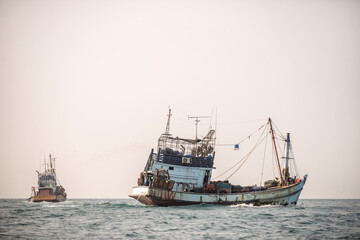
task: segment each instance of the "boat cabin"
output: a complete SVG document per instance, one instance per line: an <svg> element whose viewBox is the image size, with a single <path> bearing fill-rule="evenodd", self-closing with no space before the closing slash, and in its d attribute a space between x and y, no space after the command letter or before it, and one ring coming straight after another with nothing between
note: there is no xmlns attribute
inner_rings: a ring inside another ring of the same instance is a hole
<svg viewBox="0 0 360 240"><path fill-rule="evenodd" d="M197 189L201 189L205 186L210 184L211 176L214 163L215 152L214 150L215 142L213 137L215 132L214 130L210 130L208 134L202 139L185 139L177 137L172 137L171 134L166 133L161 135L158 141L158 146L156 154L153 148L149 157L143 172L140 177L138 185L152 186L159 176L159 172L166 172L167 177L166 181L169 182L173 181L167 189L181 192L184 191L194 191Z"/></svg>
<svg viewBox="0 0 360 240"><path fill-rule="evenodd" d="M38 186L39 190L39 195L51 195L55 193L56 187L56 179L53 175L44 173L46 174L40 174L38 178L39 184Z"/></svg>

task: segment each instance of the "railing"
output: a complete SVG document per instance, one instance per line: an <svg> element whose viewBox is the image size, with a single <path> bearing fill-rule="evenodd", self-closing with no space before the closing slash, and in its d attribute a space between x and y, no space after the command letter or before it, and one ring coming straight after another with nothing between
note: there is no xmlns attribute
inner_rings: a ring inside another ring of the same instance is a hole
<svg viewBox="0 0 360 240"><path fill-rule="evenodd" d="M214 163L213 161L213 157L191 157L191 161L190 164L183 164L182 159L183 156L181 155L175 155L164 153L163 153L159 155L158 162L175 165L184 165L192 167L197 167L212 168Z"/></svg>

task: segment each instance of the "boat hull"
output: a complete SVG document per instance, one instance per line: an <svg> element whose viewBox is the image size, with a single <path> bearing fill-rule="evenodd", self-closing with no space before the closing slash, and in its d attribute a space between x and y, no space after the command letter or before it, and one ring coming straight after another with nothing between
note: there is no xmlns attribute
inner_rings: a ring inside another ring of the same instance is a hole
<svg viewBox="0 0 360 240"><path fill-rule="evenodd" d="M158 188L143 186L134 187L132 192L129 196L146 205L163 206L175 206L184 205L205 204L228 205L240 204L267 205L288 205L290 204L295 205L299 198L301 192L306 181L307 174L301 181L293 185L260 191L236 193L223 193L225 194L207 193L179 192Z"/></svg>
<svg viewBox="0 0 360 240"><path fill-rule="evenodd" d="M59 202L66 201L66 197L62 195L53 195L43 196L37 195L33 197L30 200L30 201L35 202L44 202L42 201L51 202Z"/></svg>

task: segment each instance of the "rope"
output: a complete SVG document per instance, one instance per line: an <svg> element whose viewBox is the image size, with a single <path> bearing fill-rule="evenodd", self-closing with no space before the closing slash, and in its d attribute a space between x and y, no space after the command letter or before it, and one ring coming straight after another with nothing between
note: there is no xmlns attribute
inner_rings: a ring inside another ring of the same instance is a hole
<svg viewBox="0 0 360 240"><path fill-rule="evenodd" d="M223 175L229 171L244 160L245 160L245 159L247 155L246 156L236 163L224 172L217 176L213 178L214 180L218 178ZM264 125L260 127L256 132L264 126ZM265 128L263 132L264 132L266 128ZM260 137L261 137L263 133L262 133ZM248 154L249 156L249 153Z"/></svg>
<svg viewBox="0 0 360 240"><path fill-rule="evenodd" d="M290 144L290 151L292 155L293 159L292 163L293 162L296 174L296 176L300 177L296 163L295 158L292 147L292 144Z"/></svg>
<svg viewBox="0 0 360 240"><path fill-rule="evenodd" d="M58 184L61 186L60 182L55 173L55 177L56 179Z"/></svg>
<svg viewBox="0 0 360 240"><path fill-rule="evenodd" d="M267 142L268 138L266 138L265 147L263 159L262 169L260 183L259 185L261 186L263 174L264 166L266 152Z"/></svg>
<svg viewBox="0 0 360 240"><path fill-rule="evenodd" d="M234 144L216 144L216 146L234 146L236 144L240 145L240 144L246 140L252 138L250 137L256 133L261 130L261 128L265 126L266 125L268 124L263 124L262 126L251 134L250 135L239 142Z"/></svg>
<svg viewBox="0 0 360 240"><path fill-rule="evenodd" d="M266 139L269 133L267 133L263 139L255 145L253 149L247 154L246 158L242 163L230 176L225 179L226 180L227 180L235 174L243 165L250 156L251 154L260 143L265 139ZM262 136L261 134L260 138Z"/></svg>
<svg viewBox="0 0 360 240"><path fill-rule="evenodd" d="M273 178L275 178L275 167L274 163L275 161L275 157L274 148L270 148L272 149L272 160L273 174Z"/></svg>
<svg viewBox="0 0 360 240"><path fill-rule="evenodd" d="M268 129L268 123L266 123L247 137L237 143L239 145L246 140L251 138L252 134L253 135L259 131L266 125L266 127L262 132L258 140L254 146L248 154L247 154L240 160L224 172L217 176L213 178L214 180L222 176L234 168L238 165L239 165L232 174L225 179L226 180L227 180L233 176L244 164L250 156L255 149L266 139L265 148L263 159L262 169L260 181L260 186L262 181L263 175L264 165L266 152L267 140L267 136L269 135L270 131L268 130L266 135L263 137L265 130ZM282 156L284 155L284 150L280 146L280 145L279 141L283 141L286 142L286 138L284 136L275 124L272 122L273 125L277 131L276 132L274 131L275 135L276 143L275 143L280 151ZM274 161L275 153L273 147L272 150L272 158L273 172L273 176L275 179L274 163L275 159ZM234 144L216 144L216 146L234 146ZM295 161L293 161L294 166L297 176L298 174L298 170ZM290 144L290 149L293 156L292 147Z"/></svg>
<svg viewBox="0 0 360 240"><path fill-rule="evenodd" d="M259 119L245 120L242 121L234 122L221 122L218 124L223 125L236 125L246 123L261 122L259 121L263 122L267 120L267 118L263 118Z"/></svg>
<svg viewBox="0 0 360 240"><path fill-rule="evenodd" d="M224 172L217 176L213 178L214 180L220 177L229 171L242 161L243 161L245 157L231 167Z"/></svg>
<svg viewBox="0 0 360 240"><path fill-rule="evenodd" d="M280 132L280 135L284 141L286 139L279 129L278 128L274 123L275 122L272 122L273 126L275 126L276 129L279 134Z"/></svg>
<svg viewBox="0 0 360 240"><path fill-rule="evenodd" d="M282 151L282 149L280 145L279 141L276 141L277 147L280 151L281 156L283 157L284 155L284 151Z"/></svg>

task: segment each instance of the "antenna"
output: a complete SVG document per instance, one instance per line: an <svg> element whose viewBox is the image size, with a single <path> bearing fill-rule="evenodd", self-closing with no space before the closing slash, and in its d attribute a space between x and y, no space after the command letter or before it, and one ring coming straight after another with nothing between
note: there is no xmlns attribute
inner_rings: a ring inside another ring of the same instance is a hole
<svg viewBox="0 0 360 240"><path fill-rule="evenodd" d="M47 170L46 166L46 162L45 155L44 156L44 172L48 171Z"/></svg>
<svg viewBox="0 0 360 240"><path fill-rule="evenodd" d="M217 106L215 109L215 136L214 136L216 140L217 128Z"/></svg>
<svg viewBox="0 0 360 240"><path fill-rule="evenodd" d="M171 109L169 105L169 112L167 116L168 116L168 118L166 128L165 134L168 135L169 135L170 122L170 118L172 114L171 113Z"/></svg>
<svg viewBox="0 0 360 240"><path fill-rule="evenodd" d="M50 168L51 172L53 168L52 163L52 158L50 153L49 155L50 164Z"/></svg>
<svg viewBox="0 0 360 240"><path fill-rule="evenodd" d="M212 128L212 121L214 112L214 108L212 108L212 111L210 119L209 128L209 132Z"/></svg>
<svg viewBox="0 0 360 240"><path fill-rule="evenodd" d="M188 119L194 119L195 117L196 132L195 140L199 139L197 138L198 124L200 122L199 118L210 118L210 116L188 116Z"/></svg>
<svg viewBox="0 0 360 240"><path fill-rule="evenodd" d="M53 158L51 154L49 154L50 164L50 171L53 173L55 173L55 162L56 158L54 156Z"/></svg>
<svg viewBox="0 0 360 240"><path fill-rule="evenodd" d="M55 162L56 158L53 158L53 165L54 173L55 175L55 169L56 171L55 167L56 169L55 164Z"/></svg>

